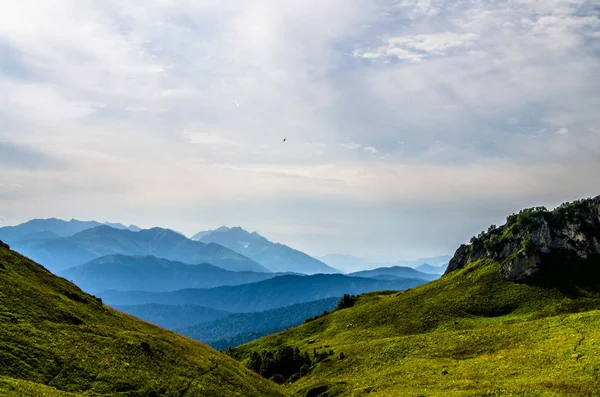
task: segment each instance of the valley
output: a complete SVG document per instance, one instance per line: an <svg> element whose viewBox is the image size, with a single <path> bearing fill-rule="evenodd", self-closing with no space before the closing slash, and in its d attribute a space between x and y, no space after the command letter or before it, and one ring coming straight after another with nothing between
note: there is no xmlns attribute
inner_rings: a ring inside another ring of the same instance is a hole
<svg viewBox="0 0 600 397"><path fill-rule="evenodd" d="M30 241L28 248L75 260L94 258L60 272L58 277L3 244L0 263L2 313L0 390L7 395L76 395L92 391L99 395L126 392L148 395L197 390L212 396L244 389L243 395L340 396L549 396L592 396L600 387L600 293L599 280L600 197L564 204L551 211L538 206L509 216L505 225L489 228L458 249L447 265L438 265L435 258L419 261L342 274L279 273L241 269L254 261L226 248L192 240L165 229L135 230L73 221L66 223L49 222L57 230L39 230L40 221L0 231L10 241ZM217 264L180 262L163 256L195 258L196 252L210 252ZM167 361L172 374L151 383L152 373L164 370ZM74 247L85 247L86 255L73 255ZM243 230L221 228L219 234ZM229 268L233 262L242 267L237 272ZM199 341L224 352L220 354ZM205 232L201 240L216 232Z"/></svg>

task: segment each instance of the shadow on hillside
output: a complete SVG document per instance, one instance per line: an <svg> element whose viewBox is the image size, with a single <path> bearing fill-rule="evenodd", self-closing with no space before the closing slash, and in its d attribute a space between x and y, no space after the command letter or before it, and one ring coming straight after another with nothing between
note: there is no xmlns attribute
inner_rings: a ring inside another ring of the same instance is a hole
<svg viewBox="0 0 600 397"><path fill-rule="evenodd" d="M553 288L558 290L567 296L572 298L576 298L581 296L587 292L600 292L600 255L595 255L584 260L578 256L568 252L554 252L550 255L542 255L541 260L541 271L527 282L533 285L539 285L548 288Z"/></svg>

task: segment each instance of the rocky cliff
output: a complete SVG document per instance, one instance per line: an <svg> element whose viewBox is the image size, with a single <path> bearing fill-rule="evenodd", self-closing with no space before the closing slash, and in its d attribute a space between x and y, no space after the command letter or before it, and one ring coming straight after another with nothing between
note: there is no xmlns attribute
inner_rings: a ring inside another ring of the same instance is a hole
<svg viewBox="0 0 600 397"><path fill-rule="evenodd" d="M600 285L600 196L564 204L551 211L543 207L530 208L509 216L506 223L499 227L491 226L488 231L472 238L470 244L460 246L451 260L445 274L462 268L474 261L481 259L490 259L502 263L501 271L505 279L512 281L529 281L543 278L566 281L576 278Z"/></svg>

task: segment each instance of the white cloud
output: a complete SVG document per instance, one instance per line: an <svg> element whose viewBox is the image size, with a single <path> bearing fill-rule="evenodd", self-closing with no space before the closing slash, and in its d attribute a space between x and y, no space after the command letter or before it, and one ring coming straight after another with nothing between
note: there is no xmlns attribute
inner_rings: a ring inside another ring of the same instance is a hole
<svg viewBox="0 0 600 397"><path fill-rule="evenodd" d="M461 34L449 32L439 32L441 33L411 35L388 38L384 40L385 45L379 47L374 50L354 50L353 55L357 57L376 60L382 58L386 58L390 57L413 62L418 62L426 58L433 56L441 56L445 55L445 51L455 48L467 48L471 46L478 37L476 34L469 33Z"/></svg>
<svg viewBox="0 0 600 397"><path fill-rule="evenodd" d="M148 110L143 106L139 105L135 105L133 106L129 106L124 109L134 112L144 112Z"/></svg>
<svg viewBox="0 0 600 397"><path fill-rule="evenodd" d="M498 202L524 204L548 197L558 200L588 194L599 163L600 133L597 37L598 17L594 0L428 1L311 0L199 1L174 0L146 3L135 1L48 0L11 2L0 15L0 57L11 61L0 73L0 137L20 147L36 148L66 164L62 170L22 160L3 167L0 201L8 219L58 215L115 218L135 223L141 219L192 232L206 216L218 223L257 223L274 232L283 221L313 231L334 227L342 240L364 223L395 236L421 228L422 222L398 222L394 208L415 209L424 201L447 210L453 201L483 199L491 206ZM378 221L345 216L366 208L382 215ZM393 249L409 249L419 243L411 233ZM356 206L344 212L342 203L352 196ZM450 231L454 223L441 219L440 230ZM553 133L567 127L568 134ZM303 217L293 219L296 208ZM9 187L16 180L21 188Z"/></svg>
<svg viewBox="0 0 600 397"><path fill-rule="evenodd" d="M565 136L569 133L569 129L567 128L560 128L560 129L556 131L556 135Z"/></svg>
<svg viewBox="0 0 600 397"><path fill-rule="evenodd" d="M363 146L362 145L358 143L352 142L348 143L343 143L340 145L344 148L352 150L358 149Z"/></svg>
<svg viewBox="0 0 600 397"><path fill-rule="evenodd" d="M436 142L427 149L425 153L428 156L436 156L448 151L448 147L443 145L439 142Z"/></svg>
<svg viewBox="0 0 600 397"><path fill-rule="evenodd" d="M203 145L230 146L240 146L239 142L232 141L217 134L212 133L198 132L191 132L187 131L183 133L183 135L189 143L197 145Z"/></svg>
<svg viewBox="0 0 600 397"><path fill-rule="evenodd" d="M439 13L439 9L431 4L431 0L403 0L396 4L396 7L402 8L407 11L408 15L411 19L415 19L419 17L430 17Z"/></svg>
<svg viewBox="0 0 600 397"><path fill-rule="evenodd" d="M476 34L468 33L461 34L450 32L439 32L441 33L413 35L389 38L387 41L388 45L395 46L405 47L422 51L431 54L442 54L446 50L457 47L470 47L478 37Z"/></svg>

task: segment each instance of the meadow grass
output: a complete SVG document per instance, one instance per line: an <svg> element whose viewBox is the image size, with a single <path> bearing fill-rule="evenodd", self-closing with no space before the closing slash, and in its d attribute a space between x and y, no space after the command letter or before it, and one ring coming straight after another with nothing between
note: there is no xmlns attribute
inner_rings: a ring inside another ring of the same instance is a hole
<svg viewBox="0 0 600 397"><path fill-rule="evenodd" d="M67 281L53 275L44 268L6 248L0 248L0 396L70 396L74 395L153 396L285 396L278 386L256 375L231 358L200 343L109 308Z"/></svg>
<svg viewBox="0 0 600 397"><path fill-rule="evenodd" d="M325 361L315 365L307 375L285 387L293 395L304 396L312 390L324 391L323 396L474 396L484 397L507 396L600 396L600 295L596 292L573 288L556 288L507 282L499 275L500 264L488 261L479 261L431 283L403 292L368 293L360 296L354 307L337 311L329 315L284 332L266 337L237 348L233 353L242 361L246 360L250 352L271 349L284 344L309 352L334 350L335 354Z"/></svg>

